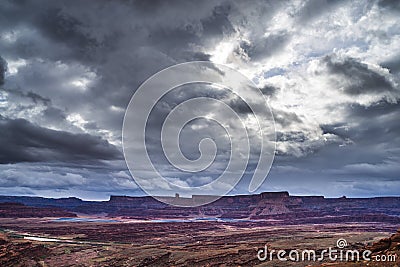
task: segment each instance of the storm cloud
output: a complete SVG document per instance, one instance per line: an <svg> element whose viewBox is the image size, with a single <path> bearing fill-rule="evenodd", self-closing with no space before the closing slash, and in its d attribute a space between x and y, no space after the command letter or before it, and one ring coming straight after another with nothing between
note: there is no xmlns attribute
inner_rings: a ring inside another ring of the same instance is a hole
<svg viewBox="0 0 400 267"><path fill-rule="evenodd" d="M287 190L294 194L311 194L363 196L399 194L400 179L396 165L400 157L399 121L400 81L399 53L400 39L399 5L398 1L262 1L62 1L20 1L4 0L0 5L0 193L54 196L72 196L107 199L110 194L143 194L131 178L123 161L121 135L124 112L134 91L150 76L167 67L184 62L198 60L228 65L249 77L260 89L268 101L275 118L276 138L276 157L270 175L259 191ZM229 156L228 145L219 126L204 120L193 121L182 130L182 150L191 160L199 156L198 143L203 137L211 137L221 143L217 162L207 171L196 176L179 173L163 158L159 130L168 112L182 101L203 95L226 102L250 125L253 121L248 105L227 91L205 86L193 86L184 90L175 90L156 105L148 124L150 134L147 140L156 167L167 174L168 178L195 185L210 181L220 173ZM231 192L240 194L248 193L245 182L255 165L251 162L244 180ZM257 140L256 129L250 127L250 137ZM252 154L257 155L257 141L252 148ZM219 112L210 105L205 108L211 112ZM187 112L198 112L197 106ZM236 123L225 118L232 125Z"/></svg>
<svg viewBox="0 0 400 267"><path fill-rule="evenodd" d="M121 152L114 146L108 143L108 141L88 134L74 134L66 132L52 130L35 125L23 119L18 119L14 120L2 118L0 120L0 129L1 133L0 142L1 149L0 158L0 164L23 162L43 162L60 161L64 162L73 161L81 161L121 159Z"/></svg>
<svg viewBox="0 0 400 267"><path fill-rule="evenodd" d="M338 75L349 83L343 88L344 92L350 95L356 95L372 93L380 93L384 91L394 91L395 87L391 81L386 77L382 74L369 68L367 64L359 62L353 58L346 58L342 60L339 60L332 56L326 56L323 60L331 74Z"/></svg>
<svg viewBox="0 0 400 267"><path fill-rule="evenodd" d="M5 73L7 69L7 63L1 56L0 59L0 85L4 85Z"/></svg>

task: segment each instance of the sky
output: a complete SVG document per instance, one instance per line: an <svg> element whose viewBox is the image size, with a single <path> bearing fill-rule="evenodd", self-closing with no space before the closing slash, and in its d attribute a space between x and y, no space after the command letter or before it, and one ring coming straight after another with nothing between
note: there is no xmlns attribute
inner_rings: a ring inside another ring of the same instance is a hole
<svg viewBox="0 0 400 267"><path fill-rule="evenodd" d="M49 197L79 197L85 199L107 199L111 195L145 195L132 178L125 162L122 147L122 124L129 101L139 86L154 74L175 64L193 61L206 61L216 64L224 64L239 71L255 83L267 99L275 120L276 140L275 158L268 177L257 191L288 191L293 195L311 195L363 197L400 195L400 2L387 0L375 1L345 1L323 0L293 1L60 1L4 0L0 2L0 195L35 195ZM164 117L182 101L201 96L211 97L226 103L251 125L252 117L247 106L240 98L213 85L182 86L164 96L149 118L147 143L156 168L170 180L190 186L208 183L221 173L229 156L229 144L219 125L202 118L184 127L181 134L182 153L193 160L199 156L198 143L204 136L214 138L218 146L216 159L209 169L197 174L180 173L168 165L160 147L160 128ZM251 157L244 178L230 194L248 194L248 184L259 151L256 130L250 126Z"/></svg>

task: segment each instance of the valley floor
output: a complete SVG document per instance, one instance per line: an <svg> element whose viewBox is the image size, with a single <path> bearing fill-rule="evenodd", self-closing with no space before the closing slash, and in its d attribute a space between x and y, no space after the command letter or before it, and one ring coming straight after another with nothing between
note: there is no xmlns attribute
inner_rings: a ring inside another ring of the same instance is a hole
<svg viewBox="0 0 400 267"><path fill-rule="evenodd" d="M294 262L277 260L276 254L272 260L260 261L257 257L258 251L266 246L269 251L282 249L288 252L292 250L314 250L318 253L330 247L335 248L339 239L345 239L347 243L346 249L364 250L373 247L376 253L397 255L397 265L399 262L399 243L392 242L388 248L377 248L378 241L395 233L399 226L392 224L375 223L309 224L278 226L266 225L263 221L227 222L204 221L198 222L133 222L128 220L106 221L56 221L52 218L28 218L22 219L0 218L0 266L291 266L323 266L327 265L346 266L365 266L366 262L361 261L356 263L334 262L326 258L322 261L306 261ZM369 262L369 266L394 266L396 263Z"/></svg>

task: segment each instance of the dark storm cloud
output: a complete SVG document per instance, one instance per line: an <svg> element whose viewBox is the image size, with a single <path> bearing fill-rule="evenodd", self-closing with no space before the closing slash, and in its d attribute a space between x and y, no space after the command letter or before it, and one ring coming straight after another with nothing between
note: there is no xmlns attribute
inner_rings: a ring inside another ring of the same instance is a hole
<svg viewBox="0 0 400 267"><path fill-rule="evenodd" d="M83 163L63 162L37 162L39 163L26 162L11 164L0 164L0 194L9 194L11 190L15 194L21 191L28 191L24 193L34 194L54 196L54 192L61 193L58 197L64 196L68 197L72 195L74 196L86 198L91 195L97 196L101 196L101 199L108 199L110 194L121 195L132 194L132 191L137 189L130 176L123 161L116 160L111 164L104 162L87 162Z"/></svg>
<svg viewBox="0 0 400 267"><path fill-rule="evenodd" d="M284 132L277 132L276 134L278 143L279 142L287 142L285 141L294 142L305 142L307 139L306 135L302 132L295 132L291 131L293 132L288 132L282 133Z"/></svg>
<svg viewBox="0 0 400 267"><path fill-rule="evenodd" d="M396 73L400 72L400 54L399 56L392 58L389 60L382 62L380 65L385 68L390 69L388 70L392 73Z"/></svg>
<svg viewBox="0 0 400 267"><path fill-rule="evenodd" d="M303 123L303 122L299 116L296 113L292 112L287 112L282 110L274 109L273 111L275 123L277 123L284 127L290 126L292 124L298 124Z"/></svg>
<svg viewBox="0 0 400 267"><path fill-rule="evenodd" d="M15 53L20 57L26 58L31 58L40 57L53 60L61 60L66 62L77 61L93 62L97 60L94 56L109 49L112 41L116 41L118 33L112 31L107 29L97 41L96 34L90 28L96 25L90 25L92 14L86 13L81 15L79 11L94 9L92 8L106 9L120 4L108 4L104 1L93 2L71 1L66 2L57 0L53 1L13 1L5 0L0 7L0 22L3 27L4 24L4 30L11 29L13 34L23 33L12 46L6 46L2 49Z"/></svg>
<svg viewBox="0 0 400 267"><path fill-rule="evenodd" d="M296 13L295 14L297 18L299 23L306 23L321 15L330 11L339 5L344 0L310 0L306 1L303 7Z"/></svg>
<svg viewBox="0 0 400 267"><path fill-rule="evenodd" d="M42 19L46 16L46 10L54 9L57 4L57 1L46 2L38 1L35 3L31 1L7 1L9 0L0 2L0 22L3 34L8 33L19 37L18 42L4 43L1 44L1 49L8 53L7 57L14 56L27 59L34 57L39 57L57 59L66 59L71 54L67 52L66 46L59 42L57 48L50 44L48 39L43 37L43 31L37 26ZM54 22L49 22L50 25ZM17 35L23 32L20 36Z"/></svg>
<svg viewBox="0 0 400 267"><path fill-rule="evenodd" d="M397 120L400 116L400 103L389 103L385 101L382 101L366 107L359 105L353 105L348 108L349 112L348 120L358 121L358 127L354 129L349 129L350 138L366 144L374 140L374 144L381 144L382 149L392 149L394 144L398 144L400 141L400 125Z"/></svg>
<svg viewBox="0 0 400 267"><path fill-rule="evenodd" d="M0 142L1 149L0 156L0 163L32 162L49 161L76 161L85 160L89 161L103 159L121 159L121 152L105 140L98 137L87 134L73 134L66 132L53 130L41 127L22 119L10 120L12 119L1 118L0 123L0 133L1 131Z"/></svg>
<svg viewBox="0 0 400 267"><path fill-rule="evenodd" d="M231 11L231 4L227 2L225 4L219 5L218 5L214 8L211 16L202 20L203 29L205 34L205 35L218 36L225 33L231 33L235 31L235 30L228 17Z"/></svg>
<svg viewBox="0 0 400 267"><path fill-rule="evenodd" d="M24 92L23 90L19 89L13 89L3 88L4 91L19 97L23 98L27 98L31 100L34 104L40 104L47 105L45 106L51 105L51 100L31 91Z"/></svg>
<svg viewBox="0 0 400 267"><path fill-rule="evenodd" d="M29 60L28 65L20 68L18 76L13 78L13 82L20 84L22 90L31 91L46 98L50 98L55 108L73 111L80 114L91 123L95 121L99 128L112 130L119 137L123 115L119 112L109 110L111 106L124 109L136 88L147 78L164 68L179 62L210 59L210 55L202 50L204 46L212 47L227 35L231 34L235 31L229 18L231 7L230 3L209 2L196 3L187 1L166 3L144 2L104 1L89 2L75 1L62 2L54 1L42 5L27 1L20 3L9 1L3 4L2 14L8 18L6 25L17 34L23 32L16 42L0 44L0 49L7 51L8 57L15 60L21 58ZM80 74L87 71L96 76L96 80L85 91L69 89L69 83L81 80ZM89 110L97 109L95 113ZM104 107L98 110L98 106Z"/></svg>
<svg viewBox="0 0 400 267"><path fill-rule="evenodd" d="M43 111L43 115L46 119L47 120L53 123L64 121L66 120L66 116L65 112L60 109L50 106L49 106L44 110Z"/></svg>
<svg viewBox="0 0 400 267"><path fill-rule="evenodd" d="M345 79L348 84L344 88L344 92L349 95L359 95L373 93L381 93L395 90L393 83L386 77L379 73L374 70L370 69L367 64L360 62L353 58L338 59L333 56L326 56L323 58L323 62L326 66L330 74L338 75Z"/></svg>
<svg viewBox="0 0 400 267"><path fill-rule="evenodd" d="M345 141L341 147L334 145L323 148L325 155L320 155L321 159L325 157L331 157L335 154L343 154L343 157L337 156L329 165L339 169L346 165L359 164L368 164L372 166L376 165L381 166L383 162L387 161L394 157L398 157L397 147L392 144L400 144L400 126L398 122L400 115L400 105L397 103L389 103L385 101L380 101L369 106L365 106L357 104L345 105L346 116L342 123L326 125L321 125L321 129L326 133L333 134ZM382 177L386 177L386 172L384 168L380 168L380 173Z"/></svg>
<svg viewBox="0 0 400 267"><path fill-rule="evenodd" d="M43 97L38 94L37 94L33 92L28 92L22 95L30 98L31 98L33 102L37 104L39 102L41 102L47 105L50 104L51 100L48 98Z"/></svg>
<svg viewBox="0 0 400 267"><path fill-rule="evenodd" d="M90 55L90 49L100 45L94 38L92 38L83 32L83 23L66 13L60 8L51 8L44 11L42 16L37 17L34 22L45 36L56 42L58 42L69 47L73 52L74 50L77 56L81 56L86 57Z"/></svg>
<svg viewBox="0 0 400 267"><path fill-rule="evenodd" d="M235 98L230 101L229 100L229 105L236 113L243 114L252 114L252 111L249 105L240 98L239 97L235 97Z"/></svg>
<svg viewBox="0 0 400 267"><path fill-rule="evenodd" d="M347 124L345 123L335 123L337 124L320 125L320 127L324 134L332 134L340 137L341 138L345 139L350 137L350 134L347 129Z"/></svg>
<svg viewBox="0 0 400 267"><path fill-rule="evenodd" d="M275 96L280 90L281 89L277 87L272 85L266 85L261 88L260 89L263 95L264 95L271 98L275 97Z"/></svg>
<svg viewBox="0 0 400 267"><path fill-rule="evenodd" d="M286 43L290 40L290 36L287 32L281 31L283 32L278 32L270 35L266 37L258 38L256 40L249 42L242 42L240 45L241 49L251 58L249 59L256 61L268 57L281 50L285 47Z"/></svg>
<svg viewBox="0 0 400 267"><path fill-rule="evenodd" d="M188 59L188 61L192 60L193 61L210 61L210 57L212 56L206 53L198 52L185 52L183 53L182 53L184 57Z"/></svg>
<svg viewBox="0 0 400 267"><path fill-rule="evenodd" d="M235 32L235 30L228 17L231 11L230 3L227 4L217 5L209 10L211 11L209 15L194 22L189 19L186 23L173 28L167 27L158 27L153 29L149 29L148 35L146 37L146 44L156 48L158 50L180 61L187 60L209 60L209 55L206 54L200 51L193 51L193 44L201 45L208 42L212 43L218 40L225 35L229 35ZM146 12L150 15L155 12L153 10L149 10ZM166 10L170 9L166 6Z"/></svg>
<svg viewBox="0 0 400 267"><path fill-rule="evenodd" d="M347 113L350 116L354 118L367 119L365 120L372 119L379 119L379 117L387 117L388 115L392 115L400 112L400 104L397 102L389 102L385 100L382 100L367 106L359 104L353 104L346 107Z"/></svg>
<svg viewBox="0 0 400 267"><path fill-rule="evenodd" d="M390 11L394 10L396 11L400 11L400 2L397 0L379 0L378 3L379 6L388 9Z"/></svg>
<svg viewBox="0 0 400 267"><path fill-rule="evenodd" d="M3 85L5 80L5 73L7 69L7 63L0 55L0 85Z"/></svg>

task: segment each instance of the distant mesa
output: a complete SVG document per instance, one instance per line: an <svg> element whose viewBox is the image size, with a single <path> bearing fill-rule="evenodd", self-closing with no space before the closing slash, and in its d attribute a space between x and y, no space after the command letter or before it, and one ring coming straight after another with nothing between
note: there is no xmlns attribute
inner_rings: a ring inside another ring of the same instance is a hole
<svg viewBox="0 0 400 267"><path fill-rule="evenodd" d="M213 202L199 207L177 207L190 205L194 202L206 202L211 199L215 199L215 195L195 195L188 197L177 195L158 197L159 200L149 196L111 196L108 201L86 201L76 198L69 198L53 199L38 197L10 196L0 196L0 216L13 217L39 217L48 216L71 217L77 214L83 214L107 217L118 217L143 220L166 219L211 218L219 220L243 219L248 220L262 220L271 225L315 223L370 222L400 223L400 197L348 198L326 198L322 196L292 196L286 191L280 192L264 192L259 194L247 195L224 196ZM172 206L161 202L163 198L169 202L178 206Z"/></svg>

